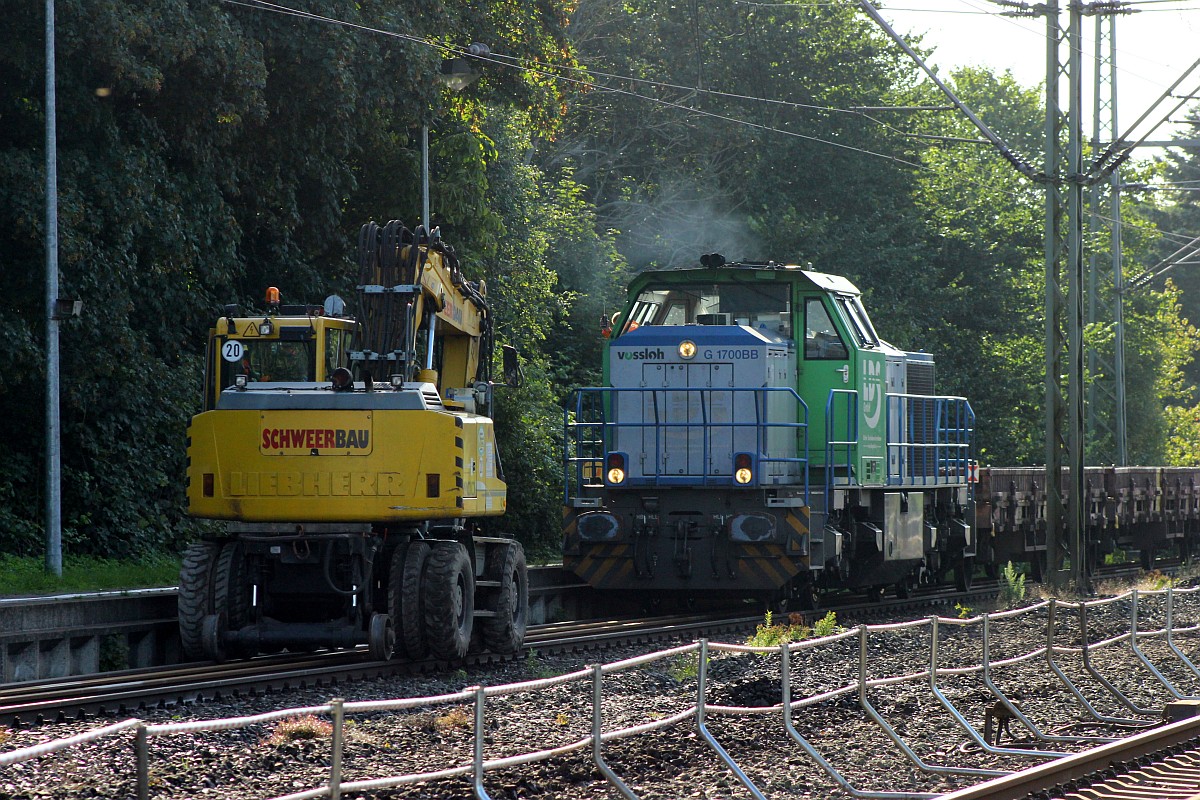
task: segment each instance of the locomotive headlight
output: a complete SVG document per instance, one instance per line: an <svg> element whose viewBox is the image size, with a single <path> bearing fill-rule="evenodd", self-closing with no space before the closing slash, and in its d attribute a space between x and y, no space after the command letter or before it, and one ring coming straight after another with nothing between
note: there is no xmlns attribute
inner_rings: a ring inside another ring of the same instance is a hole
<svg viewBox="0 0 1200 800"><path fill-rule="evenodd" d="M678 353L681 358L686 360L694 357L697 349L695 343L690 340L683 340L678 347Z"/></svg>
<svg viewBox="0 0 1200 800"><path fill-rule="evenodd" d="M610 453L607 458L606 463L606 479L608 484L622 484L626 480L625 457L624 453Z"/></svg>
<svg viewBox="0 0 1200 800"><path fill-rule="evenodd" d="M750 484L753 479L753 461L749 453L739 453L735 456L734 463L734 478L736 484L743 485Z"/></svg>

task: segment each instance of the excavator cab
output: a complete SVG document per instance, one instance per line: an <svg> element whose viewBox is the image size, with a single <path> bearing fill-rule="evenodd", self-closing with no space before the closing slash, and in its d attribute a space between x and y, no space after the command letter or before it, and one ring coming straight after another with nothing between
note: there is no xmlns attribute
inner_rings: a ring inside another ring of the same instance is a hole
<svg viewBox="0 0 1200 800"><path fill-rule="evenodd" d="M209 332L207 352L203 411L215 409L222 391L248 383L307 383L328 381L335 369L346 364L356 326L355 319L343 315L345 304L337 296L331 296L323 306L293 305L273 305L270 311L260 316L240 315L236 305L225 306L225 314ZM271 286L267 296L278 296L278 290Z"/></svg>

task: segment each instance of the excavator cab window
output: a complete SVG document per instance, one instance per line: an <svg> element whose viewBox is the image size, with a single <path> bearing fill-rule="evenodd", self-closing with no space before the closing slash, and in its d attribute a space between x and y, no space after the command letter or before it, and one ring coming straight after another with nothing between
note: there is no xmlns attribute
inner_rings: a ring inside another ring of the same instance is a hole
<svg viewBox="0 0 1200 800"><path fill-rule="evenodd" d="M315 345L313 341L303 341L218 339L214 343L219 349L217 357L213 359L214 375L210 386L218 387L218 391L207 391L206 409L212 407L220 390L234 386L238 375L245 375L250 382L311 382L316 380Z"/></svg>
<svg viewBox="0 0 1200 800"><path fill-rule="evenodd" d="M316 381L315 345L310 341L293 341L269 340L254 342L254 351L256 355L260 381Z"/></svg>
<svg viewBox="0 0 1200 800"><path fill-rule="evenodd" d="M326 328L325 334L324 375L315 379L320 380L327 379L337 368L345 366L348 362L348 356L352 334L350 330L340 330Z"/></svg>

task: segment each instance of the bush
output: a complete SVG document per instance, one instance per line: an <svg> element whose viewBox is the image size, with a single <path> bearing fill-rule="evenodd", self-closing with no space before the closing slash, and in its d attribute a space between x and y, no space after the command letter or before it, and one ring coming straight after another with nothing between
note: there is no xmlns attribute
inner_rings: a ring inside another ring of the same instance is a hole
<svg viewBox="0 0 1200 800"><path fill-rule="evenodd" d="M1001 574L1002 580L1000 588L1000 600L1007 607L1015 606L1023 601L1026 593L1025 584L1025 575L1015 568L1013 562L1009 561L1003 569Z"/></svg>
<svg viewBox="0 0 1200 800"><path fill-rule="evenodd" d="M776 647L784 643L812 638L818 638L835 634L842 629L837 624L835 612L830 611L811 627L805 624L801 615L791 615L786 625L774 624L772 611L766 611L763 623L758 624L755 633L747 640L747 644L754 647Z"/></svg>

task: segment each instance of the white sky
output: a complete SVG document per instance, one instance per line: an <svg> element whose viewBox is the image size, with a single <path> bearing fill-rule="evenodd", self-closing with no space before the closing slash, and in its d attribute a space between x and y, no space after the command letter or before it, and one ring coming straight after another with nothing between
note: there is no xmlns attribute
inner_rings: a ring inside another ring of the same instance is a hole
<svg viewBox="0 0 1200 800"><path fill-rule="evenodd" d="M882 14L900 34L924 34L924 45L936 49L928 63L944 75L957 66L976 64L996 70L1010 69L1020 83L1030 87L1045 81L1045 18L1014 18L999 14L1008 9L988 0L891 0L881 7ZM1116 17L1118 128L1123 134L1200 56L1200 0L1131 0L1124 5L1138 12ZM1093 98L1094 17L1084 17L1084 134L1090 136ZM1139 139L1150 125L1161 120L1177 100L1160 106L1133 134ZM1200 67L1177 88L1175 94L1200 94ZM1151 133L1149 139L1166 139L1174 131L1200 132L1191 126L1164 125ZM1066 81L1060 84L1060 103L1066 109ZM1170 116L1173 121L1183 117L1183 109ZM1060 24L1067 25L1067 16L1064 10ZM1060 7L1066 8L1070 0L1061 0ZM1066 59L1065 44L1060 57Z"/></svg>

